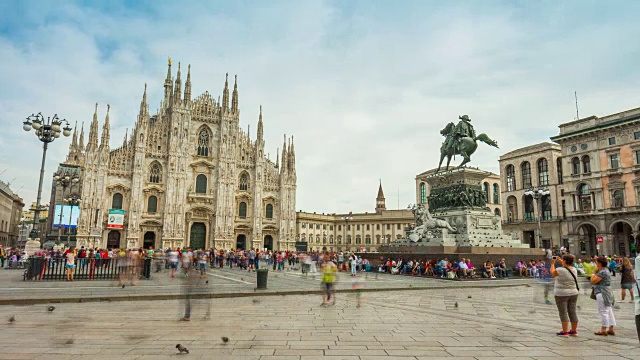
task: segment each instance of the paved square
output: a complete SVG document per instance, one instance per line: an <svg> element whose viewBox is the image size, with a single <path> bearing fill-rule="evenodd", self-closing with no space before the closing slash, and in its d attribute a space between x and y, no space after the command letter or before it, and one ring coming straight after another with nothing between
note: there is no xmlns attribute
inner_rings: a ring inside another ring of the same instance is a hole
<svg viewBox="0 0 640 360"><path fill-rule="evenodd" d="M55 304L55 312L47 312L47 305L0 306L0 318L3 322L0 359L65 359L83 357L94 359L221 359L225 358L270 360L283 359L309 360L314 359L436 359L440 358L473 359L548 359L561 357L567 359L640 359L633 317L633 304L623 304L615 311L619 324L617 337L600 338L590 334L600 325L594 302L584 295L579 298L580 336L576 338L557 338L554 333L560 328L556 308L534 301L539 290L536 286L471 290L470 288L363 293L361 308L355 308L355 294L338 294L337 305L321 308L319 295L275 296L194 300L192 322L178 322L183 310L181 301L123 301L70 304ZM190 349L190 355L176 355L177 342ZM208 305L211 310L211 319L204 319ZM17 320L10 324L7 319L14 314ZM229 337L225 344L221 337Z"/></svg>

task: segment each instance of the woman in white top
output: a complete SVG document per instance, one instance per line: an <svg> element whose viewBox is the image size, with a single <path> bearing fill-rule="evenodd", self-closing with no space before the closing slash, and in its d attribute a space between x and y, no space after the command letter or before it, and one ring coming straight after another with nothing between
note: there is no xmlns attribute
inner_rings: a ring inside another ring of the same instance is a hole
<svg viewBox="0 0 640 360"><path fill-rule="evenodd" d="M557 305L562 326L562 330L556 334L559 336L568 337L569 335L573 336L577 336L578 317L577 318L576 308L579 291L579 287L577 281L577 270L574 268L575 256L567 254L560 258L554 257L551 263L550 272L555 279L554 290L555 301ZM556 262L561 262L562 267L556 268ZM572 328L569 331L569 322Z"/></svg>

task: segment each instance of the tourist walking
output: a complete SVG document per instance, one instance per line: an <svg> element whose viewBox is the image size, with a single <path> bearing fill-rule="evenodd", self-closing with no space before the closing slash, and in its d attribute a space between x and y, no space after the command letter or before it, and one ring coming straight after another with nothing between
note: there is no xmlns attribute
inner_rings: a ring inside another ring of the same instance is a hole
<svg viewBox="0 0 640 360"><path fill-rule="evenodd" d="M350 256L351 275L352 276L356 276L357 268L357 257L354 252Z"/></svg>
<svg viewBox="0 0 640 360"><path fill-rule="evenodd" d="M611 276L607 268L608 262L605 257L598 257L596 260L597 270L596 274L591 278L591 282L594 286L594 293L596 298L598 311L601 319L601 330L593 334L603 336L611 335L615 335L615 329L616 323L613 311L614 297L611 287Z"/></svg>
<svg viewBox="0 0 640 360"><path fill-rule="evenodd" d="M634 295L633 288L636 283L633 267L630 262L629 258L625 257L622 260L622 264L620 269L621 277L621 299L620 304L625 302L626 292L628 289L631 298L631 302L634 302Z"/></svg>
<svg viewBox="0 0 640 360"><path fill-rule="evenodd" d="M323 272L322 283L324 291L323 303L320 305L325 306L330 304L334 306L336 301L335 296L334 285L336 277L337 268L335 264L330 260L323 263L322 268Z"/></svg>
<svg viewBox="0 0 640 360"><path fill-rule="evenodd" d="M561 321L562 329L557 335L566 337L570 335L577 336L578 318L576 309L579 292L579 288L577 280L577 272L574 267L575 257L569 254L565 254L561 259L556 258L552 259L550 266L550 273L555 278L554 285L554 294L556 303ZM557 262L561 262L562 267L556 268ZM571 329L568 328L570 323Z"/></svg>
<svg viewBox="0 0 640 360"><path fill-rule="evenodd" d="M639 253L635 260L635 278L636 280L634 289L630 291L635 292L634 302L635 308L635 321L638 338L640 342L640 287L637 281L640 277L640 255Z"/></svg>

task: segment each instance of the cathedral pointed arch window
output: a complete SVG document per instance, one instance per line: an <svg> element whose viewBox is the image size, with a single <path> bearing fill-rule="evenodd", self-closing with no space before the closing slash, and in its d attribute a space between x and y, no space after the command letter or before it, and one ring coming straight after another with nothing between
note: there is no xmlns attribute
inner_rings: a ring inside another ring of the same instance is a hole
<svg viewBox="0 0 640 360"><path fill-rule="evenodd" d="M150 214L156 213L157 211L157 200L158 200L156 196L151 196L148 198L147 211Z"/></svg>
<svg viewBox="0 0 640 360"><path fill-rule="evenodd" d="M122 209L123 205L123 197L121 193L114 193L112 197L112 204L111 208L114 209Z"/></svg>
<svg viewBox="0 0 640 360"><path fill-rule="evenodd" d="M198 135L197 151L197 155L199 156L203 156L208 157L210 151L209 147L210 139L210 135L206 128L202 128L204 129L201 129Z"/></svg>
<svg viewBox="0 0 640 360"><path fill-rule="evenodd" d="M241 218L246 218L247 214L247 205L245 202L241 202L239 205L239 209L238 216Z"/></svg>
<svg viewBox="0 0 640 360"><path fill-rule="evenodd" d="M240 177L239 188L241 190L248 191L249 187L249 177L247 173L245 172L246 173L242 173Z"/></svg>
<svg viewBox="0 0 640 360"><path fill-rule="evenodd" d="M149 181L151 183L160 183L162 178L162 173L161 168L159 163L155 162L150 166Z"/></svg>
<svg viewBox="0 0 640 360"><path fill-rule="evenodd" d="M200 174L196 177L195 192L200 194L204 194L206 193L207 185L207 179L206 175L202 174Z"/></svg>
<svg viewBox="0 0 640 360"><path fill-rule="evenodd" d="M265 217L268 219L272 219L273 217L273 205L271 204L267 204L265 210Z"/></svg>

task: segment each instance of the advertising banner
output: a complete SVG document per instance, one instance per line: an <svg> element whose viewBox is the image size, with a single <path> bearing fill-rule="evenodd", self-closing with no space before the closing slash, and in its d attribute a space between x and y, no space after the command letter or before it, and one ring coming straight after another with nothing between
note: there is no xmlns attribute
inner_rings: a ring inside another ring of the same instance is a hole
<svg viewBox="0 0 640 360"><path fill-rule="evenodd" d="M109 209L108 215L108 219L107 228L110 229L123 229L125 211L120 209Z"/></svg>
<svg viewBox="0 0 640 360"><path fill-rule="evenodd" d="M93 237L101 237L101 233L102 233L101 229L98 227L92 227L90 231L90 236Z"/></svg>

